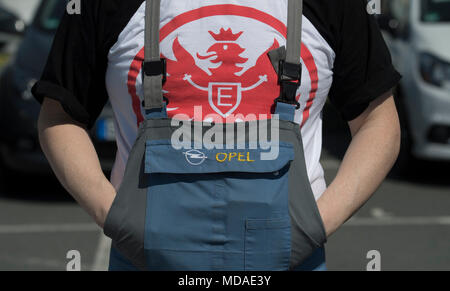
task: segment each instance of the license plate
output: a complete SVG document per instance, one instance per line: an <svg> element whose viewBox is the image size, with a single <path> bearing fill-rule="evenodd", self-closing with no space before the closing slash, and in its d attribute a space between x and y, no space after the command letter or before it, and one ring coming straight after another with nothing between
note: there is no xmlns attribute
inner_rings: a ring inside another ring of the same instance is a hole
<svg viewBox="0 0 450 291"><path fill-rule="evenodd" d="M5 53L0 53L0 70L2 69L4 65L6 65L10 57L10 55Z"/></svg>
<svg viewBox="0 0 450 291"><path fill-rule="evenodd" d="M101 119L97 121L96 130L96 136L99 141L115 141L115 131L114 122L112 118L104 118L106 119Z"/></svg>

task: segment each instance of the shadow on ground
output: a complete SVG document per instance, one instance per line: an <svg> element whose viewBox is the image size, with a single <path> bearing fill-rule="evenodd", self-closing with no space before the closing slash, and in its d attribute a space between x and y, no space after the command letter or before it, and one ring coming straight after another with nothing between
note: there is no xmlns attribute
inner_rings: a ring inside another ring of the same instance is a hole
<svg viewBox="0 0 450 291"><path fill-rule="evenodd" d="M3 168L0 168L0 197L3 199L14 199L27 200L39 202L39 201L46 202L66 202L71 203L74 201L68 193L63 188L54 175L50 174L46 175L27 174L15 172L11 172Z"/></svg>

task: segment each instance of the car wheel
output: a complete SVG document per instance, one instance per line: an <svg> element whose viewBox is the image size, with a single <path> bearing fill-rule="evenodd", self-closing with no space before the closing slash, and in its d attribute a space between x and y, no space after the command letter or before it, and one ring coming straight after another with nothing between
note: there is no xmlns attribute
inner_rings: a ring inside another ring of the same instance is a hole
<svg viewBox="0 0 450 291"><path fill-rule="evenodd" d="M0 161L0 192L7 190L7 187L8 175L9 177L8 173L7 169L6 169L1 160Z"/></svg>
<svg viewBox="0 0 450 291"><path fill-rule="evenodd" d="M0 190L1 192L5 191L9 189L9 185L11 185L11 181L13 181L14 177L14 173L4 162L3 157L0 150ZM3 144L0 144L0 148L2 145Z"/></svg>

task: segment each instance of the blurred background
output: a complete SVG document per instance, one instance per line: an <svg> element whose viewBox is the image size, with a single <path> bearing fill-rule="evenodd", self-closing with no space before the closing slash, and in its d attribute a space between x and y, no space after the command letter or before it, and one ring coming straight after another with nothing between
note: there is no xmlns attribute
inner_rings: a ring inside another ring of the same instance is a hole
<svg viewBox="0 0 450 291"><path fill-rule="evenodd" d="M402 125L402 150L398 161L388 178L369 202L330 239L327 247L328 267L332 270L365 270L369 261L366 254L373 249L381 253L381 270L450 270L450 0L381 0L381 13L377 17L397 69L403 74L403 80L395 92ZM68 262L67 253L72 249L80 252L82 270L107 270L109 242L98 228L61 187L53 175L39 147L36 126L40 105L33 99L30 90L40 75L46 60L54 34L67 1L63 0L0 0L0 270L65 270ZM327 105L324 111L324 150L322 160L328 184L333 180L350 139L348 128L331 106ZM111 107L107 104L91 134L106 174L111 168L115 153L114 132Z"/></svg>

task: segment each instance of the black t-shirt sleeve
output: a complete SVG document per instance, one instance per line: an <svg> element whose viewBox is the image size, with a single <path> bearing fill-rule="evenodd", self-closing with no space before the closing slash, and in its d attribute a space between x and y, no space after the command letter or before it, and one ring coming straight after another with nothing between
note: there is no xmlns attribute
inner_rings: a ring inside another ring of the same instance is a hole
<svg viewBox="0 0 450 291"><path fill-rule="evenodd" d="M373 15L369 15L366 10L367 4L367 0L340 0L341 16L339 23L336 27L335 37L336 41L336 57L333 70L334 76L332 85L329 96L331 102L335 105L342 115L345 120L349 121L356 118L367 109L370 103L375 99L396 86L401 77L392 65L391 56L386 45L379 28Z"/></svg>
<svg viewBox="0 0 450 291"><path fill-rule="evenodd" d="M41 78L32 89L33 94L40 103L46 97L59 101L67 113L75 120L92 127L108 99L105 84L105 77L107 62L107 57L102 46L99 29L98 17L99 1L85 0L81 2L81 14L69 14L65 12L55 36L51 51Z"/></svg>

